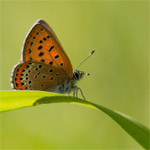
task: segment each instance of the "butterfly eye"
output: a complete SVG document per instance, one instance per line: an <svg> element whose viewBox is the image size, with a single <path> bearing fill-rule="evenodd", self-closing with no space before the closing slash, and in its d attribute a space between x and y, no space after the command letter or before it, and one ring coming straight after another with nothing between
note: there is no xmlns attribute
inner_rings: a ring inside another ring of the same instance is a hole
<svg viewBox="0 0 150 150"><path fill-rule="evenodd" d="M79 79L79 73L78 72L74 72L74 77L75 79Z"/></svg>

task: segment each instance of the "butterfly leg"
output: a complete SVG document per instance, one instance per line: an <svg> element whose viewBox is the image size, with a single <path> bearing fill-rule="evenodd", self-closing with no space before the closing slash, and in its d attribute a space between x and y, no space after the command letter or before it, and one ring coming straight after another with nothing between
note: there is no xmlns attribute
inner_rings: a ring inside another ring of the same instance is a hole
<svg viewBox="0 0 150 150"><path fill-rule="evenodd" d="M73 97L75 97L75 92L73 90Z"/></svg>
<svg viewBox="0 0 150 150"><path fill-rule="evenodd" d="M75 94L76 92L76 96L78 99L78 87L76 85Z"/></svg>
<svg viewBox="0 0 150 150"><path fill-rule="evenodd" d="M85 100L86 100L85 96L84 96L82 91L81 88L78 87L78 90L80 90L81 94L84 99Z"/></svg>
<svg viewBox="0 0 150 150"><path fill-rule="evenodd" d="M70 90L67 90L67 96L70 96Z"/></svg>
<svg viewBox="0 0 150 150"><path fill-rule="evenodd" d="M82 97L86 100L85 96L84 96L82 91L81 88L80 88L76 86L74 86L74 90L73 95L74 97L78 97L78 90L80 90L81 94Z"/></svg>
<svg viewBox="0 0 150 150"><path fill-rule="evenodd" d="M77 88L76 86L73 86L73 97L77 97L77 96L76 92Z"/></svg>

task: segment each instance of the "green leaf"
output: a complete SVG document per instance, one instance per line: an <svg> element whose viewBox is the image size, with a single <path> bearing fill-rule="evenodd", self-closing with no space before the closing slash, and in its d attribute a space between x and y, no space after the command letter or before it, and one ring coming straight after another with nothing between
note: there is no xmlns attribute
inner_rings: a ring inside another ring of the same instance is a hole
<svg viewBox="0 0 150 150"><path fill-rule="evenodd" d="M150 130L132 118L126 115L119 112L115 111L112 110L97 104L77 98L69 96L64 96L64 95L47 92L31 91L3 91L2 90L1 95L0 112L8 111L12 110L26 107L35 106L42 104L55 103L74 103L83 105L89 107L97 109L102 111L109 116L115 121L130 135L142 146L146 149L149 149L150 147L149 141L150 137Z"/></svg>

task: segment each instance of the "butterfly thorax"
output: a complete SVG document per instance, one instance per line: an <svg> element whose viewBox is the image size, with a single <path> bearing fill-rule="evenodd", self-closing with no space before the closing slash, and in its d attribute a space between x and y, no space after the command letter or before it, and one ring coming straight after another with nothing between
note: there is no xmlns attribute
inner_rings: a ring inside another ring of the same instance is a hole
<svg viewBox="0 0 150 150"><path fill-rule="evenodd" d="M73 72L73 79L66 81L64 81L60 84L55 87L52 91L58 93L70 93L76 86L77 81L78 81L82 78L85 73L83 71L75 70Z"/></svg>

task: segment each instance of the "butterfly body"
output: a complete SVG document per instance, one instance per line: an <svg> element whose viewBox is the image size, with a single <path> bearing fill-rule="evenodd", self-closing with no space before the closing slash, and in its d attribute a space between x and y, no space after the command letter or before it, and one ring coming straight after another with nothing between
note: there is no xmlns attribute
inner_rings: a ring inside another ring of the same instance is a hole
<svg viewBox="0 0 150 150"><path fill-rule="evenodd" d="M49 65L46 65L41 63L30 61L16 65L12 79L13 87L14 89L25 90L36 90L49 91L59 93L68 93L76 87L75 85L77 82L77 81L81 79L84 74L85 73L77 70L76 69L73 73L73 78L69 78L69 77L64 71Z"/></svg>
<svg viewBox="0 0 150 150"><path fill-rule="evenodd" d="M45 21L41 20L38 20L33 26L29 32L27 36L23 45L22 52L22 56L21 61L17 64L13 70L12 77L11 81L14 89L21 90L34 90L49 91L59 93L69 93L72 89L76 95L79 88L75 85L77 81L81 79L85 73L81 71L77 70L73 70L72 65L69 59L54 32Z"/></svg>

